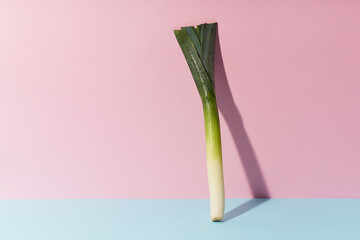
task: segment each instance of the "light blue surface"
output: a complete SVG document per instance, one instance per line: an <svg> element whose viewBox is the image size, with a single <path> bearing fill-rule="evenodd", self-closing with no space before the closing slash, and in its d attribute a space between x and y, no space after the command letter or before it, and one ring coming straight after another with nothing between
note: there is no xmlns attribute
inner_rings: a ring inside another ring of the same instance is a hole
<svg viewBox="0 0 360 240"><path fill-rule="evenodd" d="M225 222L214 223L210 221L207 199L189 200L131 200L109 199L85 199L83 200L0 200L0 240L7 240L98 240L167 239L171 240L202 239L218 239L268 240L272 239L281 240L319 240L323 239L332 240L360 239L360 199L275 199L267 200L227 199Z"/></svg>

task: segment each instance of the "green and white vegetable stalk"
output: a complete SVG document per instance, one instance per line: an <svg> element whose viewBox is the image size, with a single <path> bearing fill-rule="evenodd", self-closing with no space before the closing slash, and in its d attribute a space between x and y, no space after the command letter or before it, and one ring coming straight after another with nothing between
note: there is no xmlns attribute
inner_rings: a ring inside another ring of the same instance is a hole
<svg viewBox="0 0 360 240"><path fill-rule="evenodd" d="M181 30L174 30L175 35L184 55L193 77L202 101L205 124L207 167L210 198L210 214L212 221L219 221L223 218L225 201L223 173L222 159L221 140L219 117L215 92L214 77L214 57L215 43L217 31L217 23L205 24L194 27L182 27Z"/></svg>

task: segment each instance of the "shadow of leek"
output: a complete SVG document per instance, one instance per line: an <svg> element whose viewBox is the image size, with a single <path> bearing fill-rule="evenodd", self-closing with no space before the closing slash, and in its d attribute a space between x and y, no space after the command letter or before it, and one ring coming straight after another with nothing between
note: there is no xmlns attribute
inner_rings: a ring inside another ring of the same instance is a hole
<svg viewBox="0 0 360 240"><path fill-rule="evenodd" d="M225 214L223 219L222 222L225 222L231 219L241 215L247 212L265 202L269 200L270 199L264 198L256 198L258 199L254 199L248 200L248 201L233 209Z"/></svg>
<svg viewBox="0 0 360 240"><path fill-rule="evenodd" d="M267 198L270 198L270 194L263 175L257 158L255 152L243 123L242 117L234 101L226 74L223 61L222 56L219 38L219 33L217 36L215 48L215 86L219 110L224 118L229 128L239 156L239 158L245 171L246 176L252 195L255 199L249 201L225 214L225 219L229 220L244 213L266 201Z"/></svg>

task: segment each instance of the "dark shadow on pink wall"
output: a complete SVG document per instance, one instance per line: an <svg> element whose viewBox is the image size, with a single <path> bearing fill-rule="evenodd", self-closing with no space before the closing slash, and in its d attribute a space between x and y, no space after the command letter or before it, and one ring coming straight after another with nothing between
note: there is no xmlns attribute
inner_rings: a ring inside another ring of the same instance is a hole
<svg viewBox="0 0 360 240"><path fill-rule="evenodd" d="M226 74L222 57L219 36L217 38L215 49L215 85L218 107L228 126L237 149L239 161L242 163L252 194L253 198L270 198L270 194L262 173L258 160L247 133L244 127L242 117L235 103L231 92ZM241 81L241 79L237 79L237 81Z"/></svg>

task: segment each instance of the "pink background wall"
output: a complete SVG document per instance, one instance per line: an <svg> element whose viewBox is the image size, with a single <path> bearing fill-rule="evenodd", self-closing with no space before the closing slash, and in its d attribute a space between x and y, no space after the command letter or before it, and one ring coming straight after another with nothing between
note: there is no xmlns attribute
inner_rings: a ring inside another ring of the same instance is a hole
<svg viewBox="0 0 360 240"><path fill-rule="evenodd" d="M0 1L0 199L23 198L204 198L208 197L203 118L200 99L183 56L171 30L181 26L218 21L220 45L217 45L216 80L221 119L226 191L227 197L269 196L274 197L333 197L360 198L360 1L354 1L178 1L24 1Z"/></svg>

